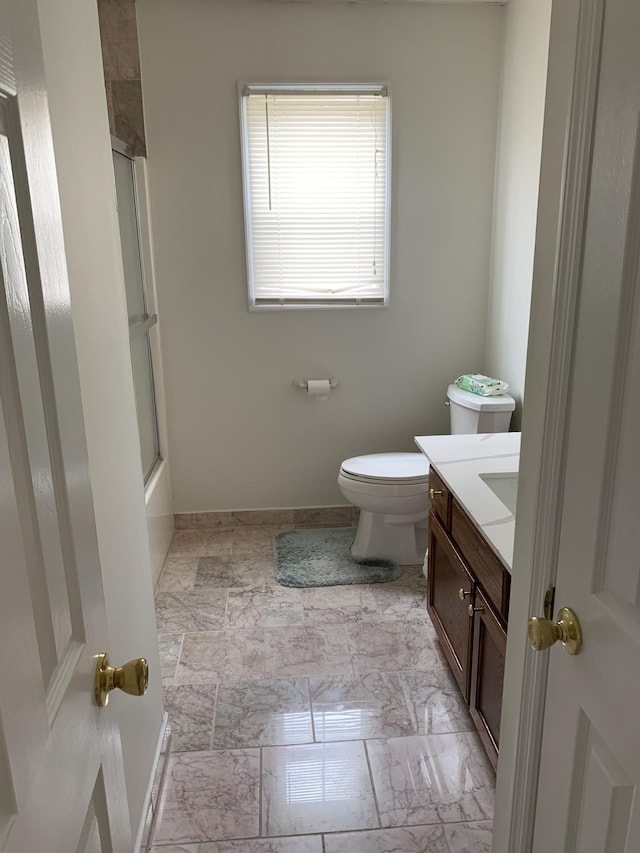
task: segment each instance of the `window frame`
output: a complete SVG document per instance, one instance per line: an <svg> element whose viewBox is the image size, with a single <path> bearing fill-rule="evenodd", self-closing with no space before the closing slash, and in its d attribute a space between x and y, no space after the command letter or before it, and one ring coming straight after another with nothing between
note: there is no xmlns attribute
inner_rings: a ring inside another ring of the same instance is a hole
<svg viewBox="0 0 640 853"><path fill-rule="evenodd" d="M388 308L390 297L391 217L392 193L392 95L389 81L342 83L258 82L254 81L239 81L237 85L239 106L245 248L249 312L277 311L369 309ZM279 301L256 303L253 261L253 244L251 224L251 193L249 171L249 158L248 131L244 97L246 93L257 94L282 93L328 93L334 92L341 94L359 94L384 93L387 104L386 119L385 184L385 213L384 276L381 300L368 297L361 299L342 299L338 297L328 297L291 302Z"/></svg>

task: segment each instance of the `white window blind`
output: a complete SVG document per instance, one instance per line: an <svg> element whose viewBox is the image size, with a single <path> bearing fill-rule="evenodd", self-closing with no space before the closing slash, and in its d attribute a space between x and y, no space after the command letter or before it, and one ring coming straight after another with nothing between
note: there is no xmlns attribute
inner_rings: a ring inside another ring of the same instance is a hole
<svg viewBox="0 0 640 853"><path fill-rule="evenodd" d="M290 88L245 86L242 90L243 158L250 307L297 307L386 304L388 291L389 147L390 113L386 87Z"/></svg>

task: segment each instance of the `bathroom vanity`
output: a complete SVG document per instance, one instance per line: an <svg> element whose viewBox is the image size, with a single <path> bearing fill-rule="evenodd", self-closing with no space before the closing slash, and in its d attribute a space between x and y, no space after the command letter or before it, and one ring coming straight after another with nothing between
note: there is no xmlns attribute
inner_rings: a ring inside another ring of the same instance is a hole
<svg viewBox="0 0 640 853"><path fill-rule="evenodd" d="M429 484L431 500L427 573L428 583L427 607L447 659L492 763L497 764L511 576L520 440L519 432L485 435L425 436L415 440L430 462Z"/></svg>

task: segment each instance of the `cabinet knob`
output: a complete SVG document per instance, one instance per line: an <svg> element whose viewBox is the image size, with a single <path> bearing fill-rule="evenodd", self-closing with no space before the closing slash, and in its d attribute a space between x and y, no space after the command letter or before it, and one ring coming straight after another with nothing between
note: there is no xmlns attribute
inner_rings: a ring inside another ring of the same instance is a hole
<svg viewBox="0 0 640 853"><path fill-rule="evenodd" d="M430 488L429 491L429 496L432 501L433 501L436 495L443 495L445 491L441 490L435 490L434 488Z"/></svg>
<svg viewBox="0 0 640 853"><path fill-rule="evenodd" d="M460 588L458 592L459 597L461 601L465 601L464 600L466 596L471 596L472 593L471 590L467 591L464 590L464 588Z"/></svg>
<svg viewBox="0 0 640 853"><path fill-rule="evenodd" d="M469 604L468 609L468 613L469 617L473 617L474 612L483 612L485 607L481 606L474 606L473 604Z"/></svg>

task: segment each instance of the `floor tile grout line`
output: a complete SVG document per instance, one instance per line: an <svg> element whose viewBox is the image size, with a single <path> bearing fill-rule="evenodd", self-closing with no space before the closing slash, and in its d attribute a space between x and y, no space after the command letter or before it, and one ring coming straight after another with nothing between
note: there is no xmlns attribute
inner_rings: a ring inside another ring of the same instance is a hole
<svg viewBox="0 0 640 853"><path fill-rule="evenodd" d="M332 740L320 741L309 740L242 744L224 744L220 746L209 746L204 749L200 748L190 748L172 749L171 754L189 754L206 751L219 752L233 750L267 748L304 747L315 746L331 746L350 745L362 741L371 742L375 741L402 740L413 738L428 739L436 737L447 737L453 735L473 734L475 730L465 729L451 731L398 735L381 734L368 736L364 739L360 737L340 738ZM477 820L490 820L484 817Z"/></svg>
<svg viewBox="0 0 640 853"><path fill-rule="evenodd" d="M218 703L220 684L218 681L215 685L215 696L213 714L211 725L211 729L209 741L209 745L210 751L214 749L213 745L215 729L216 721L217 717Z"/></svg>
<svg viewBox="0 0 640 853"><path fill-rule="evenodd" d="M176 681L178 667L181 659L183 646L184 645L185 633L181 633L180 643L175 666L171 680L171 683L175 685Z"/></svg>
<svg viewBox="0 0 640 853"><path fill-rule="evenodd" d="M264 764L263 755L263 748L262 744L259 748L259 769L258 792L258 837L261 838L263 837L262 833L263 829L262 819L263 803L263 788L264 784L263 779L263 768Z"/></svg>
<svg viewBox="0 0 640 853"><path fill-rule="evenodd" d="M375 784L370 758L367 747L367 741L363 739L362 743L369 775L376 814L378 820L379 828L383 828L382 823L379 804Z"/></svg>
<svg viewBox="0 0 640 853"><path fill-rule="evenodd" d="M347 626L345 623L342 627L345 639L347 649L349 657L349 661L351 669L351 673L352 677L356 678L356 669L354 663L353 656L354 654L351 647L347 630Z"/></svg>
<svg viewBox="0 0 640 853"><path fill-rule="evenodd" d="M245 841L252 841L265 840L276 841L282 839L312 838L317 837L323 839L329 836L349 835L371 833L379 833L407 829L414 829L424 827L465 827L471 825L486 824L488 829L493 825L493 821L485 819L477 820L447 821L430 821L414 824L404 824L396 826L387 826L353 829L340 829L308 832L310 833L299 832L285 833L273 836L246 836L241 838L225 839L210 839L202 841L181 842L185 844L197 845L202 844L237 843ZM154 846L154 850L169 846L174 846L176 842L166 842Z"/></svg>
<svg viewBox="0 0 640 853"><path fill-rule="evenodd" d="M482 820L442 821L428 821L414 824L412 823L397 825L355 829L347 830L342 829L332 830L326 830L322 832L324 836L334 836L342 834L359 834L371 832L383 832L407 829L412 829L420 827L453 827L466 826L472 824L487 824L492 825L493 820L480 819ZM298 837L294 835L292 836L273 836L273 838L286 837ZM307 835L317 835L321 833L307 833ZM398 850L393 853L400 853ZM249 840L247 839L238 839L241 840Z"/></svg>
<svg viewBox="0 0 640 853"><path fill-rule="evenodd" d="M306 678L308 695L310 720L311 724L312 742L317 744L316 735L315 719L314 717L312 696L311 689L311 677L307 676Z"/></svg>
<svg viewBox="0 0 640 853"><path fill-rule="evenodd" d="M417 715L415 711L414 703L409 701L407 694L407 689L402 677L403 671L399 670L396 673L402 694L409 716L410 721L416 735L420 734L419 729L420 727Z"/></svg>

